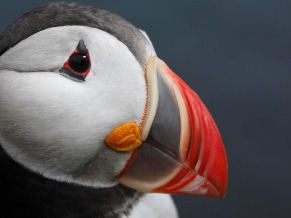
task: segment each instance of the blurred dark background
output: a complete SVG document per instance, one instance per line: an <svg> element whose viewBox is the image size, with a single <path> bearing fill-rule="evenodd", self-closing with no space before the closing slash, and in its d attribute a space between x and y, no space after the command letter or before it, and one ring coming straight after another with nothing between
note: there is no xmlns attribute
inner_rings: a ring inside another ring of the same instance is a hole
<svg viewBox="0 0 291 218"><path fill-rule="evenodd" d="M290 217L291 211L291 171L291 136L290 132L291 110L291 1L252 0L222 1L211 0L157 1L152 0L144 1L119 1L75 0L75 1L105 9L120 15L147 32L153 43L159 57L167 63L169 67L187 82L200 96L212 114L222 134L229 159L229 186L225 200L196 196L185 196L179 195L173 196L179 211L181 218L204 217L234 217L238 218L269 217ZM34 1L9 0L0 2L0 32L24 13L35 7L51 1L40 0Z"/></svg>

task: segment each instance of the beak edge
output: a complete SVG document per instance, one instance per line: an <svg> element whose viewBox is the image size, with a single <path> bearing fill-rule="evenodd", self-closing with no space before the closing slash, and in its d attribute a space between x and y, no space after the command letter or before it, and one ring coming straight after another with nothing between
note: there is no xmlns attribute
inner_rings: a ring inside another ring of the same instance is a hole
<svg viewBox="0 0 291 218"><path fill-rule="evenodd" d="M225 149L218 129L213 119L205 106L195 92L188 86L175 74L170 70L164 62L155 57L153 66L149 68L151 72L156 65L157 72L161 73L171 86L172 92L175 96L179 108L181 120L181 130L180 149L179 147L180 155L176 158L177 163L173 165L176 168L171 171L171 175L164 176L160 182L148 183L138 178L144 178L143 174L148 173L148 176L151 177L154 166L149 165L142 170L142 172L138 172L137 165L145 161L145 154L141 154L145 149L136 148L124 168L118 177L119 182L129 187L146 192L157 192L173 194L190 194L203 195L215 197L224 198L227 186L227 161ZM150 161L151 157L149 154L146 160ZM157 100L154 106L158 104L157 96L154 98Z"/></svg>

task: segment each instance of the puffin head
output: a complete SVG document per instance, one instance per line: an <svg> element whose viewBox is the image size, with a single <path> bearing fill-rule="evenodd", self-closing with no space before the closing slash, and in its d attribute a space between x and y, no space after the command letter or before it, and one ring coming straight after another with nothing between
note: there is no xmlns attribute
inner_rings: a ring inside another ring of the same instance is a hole
<svg viewBox="0 0 291 218"><path fill-rule="evenodd" d="M0 37L0 145L10 157L24 167L36 173L53 180L97 188L112 187L120 183L131 188L146 192L179 193L205 195L223 198L227 188L227 158L220 134L210 114L195 92L190 88L158 58L150 41L145 33L117 15L93 7L70 3L51 3L35 9L24 15L7 28Z"/></svg>

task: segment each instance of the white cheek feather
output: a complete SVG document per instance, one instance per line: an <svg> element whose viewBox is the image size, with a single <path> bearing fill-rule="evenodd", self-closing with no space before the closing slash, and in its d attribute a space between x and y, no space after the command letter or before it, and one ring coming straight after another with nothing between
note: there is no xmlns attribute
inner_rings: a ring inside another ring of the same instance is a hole
<svg viewBox="0 0 291 218"><path fill-rule="evenodd" d="M151 194L146 194L140 199L138 203L133 209L130 215L128 216L124 216L121 218L126 218L126 217L130 218L145 217L166 218L178 218L178 213L176 209L175 205L170 195L164 194L159 194L149 193Z"/></svg>
<svg viewBox="0 0 291 218"><path fill-rule="evenodd" d="M144 112L146 101L146 87L143 68L126 46L114 37L101 30L80 26L66 26L51 28L37 33L19 43L0 57L0 142L8 154L19 163L32 170L54 179L98 187L112 186L117 183L115 179L124 166L131 153L119 153L110 149L105 145L104 140L108 133L118 125L130 121L140 123ZM77 82L64 77L57 73L75 49L80 39L83 39L90 55L91 61L91 71L84 82ZM155 54L153 50L148 56Z"/></svg>

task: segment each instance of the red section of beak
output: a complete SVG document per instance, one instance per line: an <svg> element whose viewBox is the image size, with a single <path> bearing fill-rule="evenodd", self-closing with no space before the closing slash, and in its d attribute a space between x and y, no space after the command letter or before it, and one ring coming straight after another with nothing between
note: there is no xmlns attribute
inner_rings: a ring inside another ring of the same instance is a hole
<svg viewBox="0 0 291 218"><path fill-rule="evenodd" d="M154 192L202 195L224 198L226 192L228 176L227 171L228 166L226 154L222 140L218 129L211 115L197 94L189 87L159 59L157 66L157 74L159 89L159 102L157 111L147 139L144 141L142 146L135 150L122 171L118 176L118 180L125 185L135 189L147 192Z"/></svg>
<svg viewBox="0 0 291 218"><path fill-rule="evenodd" d="M188 112L190 123L190 129L186 132L190 132L190 139L189 148L186 147L186 154L182 161L185 162L184 165L173 179L163 186L154 190L158 192L171 193L188 193L224 198L227 187L228 176L227 169L228 167L226 154L222 139L218 129L211 115L197 94L180 78L175 74L166 66L164 66L168 75L179 89L185 101Z"/></svg>

